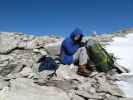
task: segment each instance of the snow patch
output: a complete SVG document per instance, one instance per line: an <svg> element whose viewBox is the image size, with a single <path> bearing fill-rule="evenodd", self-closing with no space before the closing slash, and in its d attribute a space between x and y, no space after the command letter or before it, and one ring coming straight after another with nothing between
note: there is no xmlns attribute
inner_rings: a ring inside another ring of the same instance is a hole
<svg viewBox="0 0 133 100"><path fill-rule="evenodd" d="M130 74L133 74L133 33L132 33L130 34L129 34L125 37L116 37L112 39L115 41L108 43L110 44L106 46L107 51L113 53L114 53L114 54L117 58L121 58L117 60L117 63L127 68L131 71ZM128 98L129 97L133 97L133 91L132 93L133 85L133 76L131 79L130 77L127 81L123 81L117 82L117 83L122 90L124 91Z"/></svg>

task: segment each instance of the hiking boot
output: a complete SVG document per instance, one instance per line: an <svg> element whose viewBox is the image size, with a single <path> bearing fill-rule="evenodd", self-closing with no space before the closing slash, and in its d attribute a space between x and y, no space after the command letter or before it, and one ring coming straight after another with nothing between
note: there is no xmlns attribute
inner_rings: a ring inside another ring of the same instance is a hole
<svg viewBox="0 0 133 100"><path fill-rule="evenodd" d="M88 64L86 67L87 70L92 71L96 71L96 67Z"/></svg>
<svg viewBox="0 0 133 100"><path fill-rule="evenodd" d="M87 64L86 69L93 71L97 70L96 69L96 66L94 62L90 60L89 60Z"/></svg>
<svg viewBox="0 0 133 100"><path fill-rule="evenodd" d="M89 71L86 69L86 65L80 65L77 73L80 75L87 77L90 75L91 71Z"/></svg>
<svg viewBox="0 0 133 100"><path fill-rule="evenodd" d="M77 74L85 77L90 77L88 76L92 73L89 71L82 72L78 71Z"/></svg>

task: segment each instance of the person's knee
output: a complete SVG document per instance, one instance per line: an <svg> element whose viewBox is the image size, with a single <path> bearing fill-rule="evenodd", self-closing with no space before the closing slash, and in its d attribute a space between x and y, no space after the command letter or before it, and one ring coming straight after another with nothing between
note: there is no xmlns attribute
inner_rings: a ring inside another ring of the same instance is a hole
<svg viewBox="0 0 133 100"><path fill-rule="evenodd" d="M80 48L81 52L86 52L86 48L84 47L82 47Z"/></svg>
<svg viewBox="0 0 133 100"><path fill-rule="evenodd" d="M81 51L80 52L81 56L83 56L88 59L89 57L89 55L87 51L86 47L81 47Z"/></svg>

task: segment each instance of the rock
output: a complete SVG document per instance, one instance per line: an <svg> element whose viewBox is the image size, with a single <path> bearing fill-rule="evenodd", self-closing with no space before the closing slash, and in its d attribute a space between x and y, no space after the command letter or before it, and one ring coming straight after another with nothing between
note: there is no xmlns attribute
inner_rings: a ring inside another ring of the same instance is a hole
<svg viewBox="0 0 133 100"><path fill-rule="evenodd" d="M5 54L9 52L18 46L17 45L17 44L19 40L16 35L15 35L12 33L8 34L10 33L1 33L0 36L0 47L2 47L0 50L0 54Z"/></svg>
<svg viewBox="0 0 133 100"><path fill-rule="evenodd" d="M97 84L92 81L88 81L80 84L79 83L78 90L83 91L85 91L91 94L95 94L96 92L96 88L91 85L95 84ZM92 80L94 79L89 79Z"/></svg>
<svg viewBox="0 0 133 100"><path fill-rule="evenodd" d="M39 73L38 72L39 78L45 79L45 80L49 78L52 78L54 75L54 71L52 70L45 70L43 71Z"/></svg>
<svg viewBox="0 0 133 100"><path fill-rule="evenodd" d="M22 71L19 73L18 74L22 77L26 77L30 78L33 77L33 70L29 67L24 67Z"/></svg>
<svg viewBox="0 0 133 100"><path fill-rule="evenodd" d="M112 41L113 36L111 35L98 35L100 36L92 37L95 41L96 40L102 42L107 42Z"/></svg>
<svg viewBox="0 0 133 100"><path fill-rule="evenodd" d="M110 95L118 96L122 96L123 98L124 94L121 90L120 90L118 86L114 85L111 85L108 81L107 79L106 81L105 75L103 79L103 77L97 77L97 80L99 84L99 86L97 90L99 92L104 92L112 94Z"/></svg>
<svg viewBox="0 0 133 100"><path fill-rule="evenodd" d="M65 91L72 90L70 89L75 89L77 86L76 82L75 84L73 80L62 80L64 81L60 80L47 80L49 81L45 81L45 83L42 83L46 86L53 86L61 89Z"/></svg>
<svg viewBox="0 0 133 100"><path fill-rule="evenodd" d="M11 87L8 89L6 89L1 92L0 93L0 100L19 100L17 99L22 100L70 100L66 93L62 91L62 90L55 87L50 87L44 86L42 87L37 85L32 82L32 80L23 78L19 78L15 80L12 80L11 83Z"/></svg>
<svg viewBox="0 0 133 100"><path fill-rule="evenodd" d="M68 65L63 65L61 64L57 70L56 73L57 76L55 80L70 80L74 79L79 80L81 81L85 79L86 78L77 74L78 66L72 65L74 64Z"/></svg>
<svg viewBox="0 0 133 100"><path fill-rule="evenodd" d="M114 96L111 96L107 97L106 95L106 100L119 100L119 98Z"/></svg>
<svg viewBox="0 0 133 100"><path fill-rule="evenodd" d="M7 81L2 80L4 79L0 79L0 89L1 91L4 87L8 87L9 86L9 82Z"/></svg>
<svg viewBox="0 0 133 100"><path fill-rule="evenodd" d="M94 77L99 74L98 72L94 71L94 73L93 71L89 77Z"/></svg>
<svg viewBox="0 0 133 100"><path fill-rule="evenodd" d="M18 48L31 49L32 49L36 48L36 44L37 45L35 41L31 40L22 40L18 42L17 45Z"/></svg>
<svg viewBox="0 0 133 100"><path fill-rule="evenodd" d="M68 95L71 99L72 100L85 100L84 97L82 97L78 95L75 94L75 90L70 90L66 92L68 93Z"/></svg>
<svg viewBox="0 0 133 100"><path fill-rule="evenodd" d="M9 87L4 87L0 92L0 100L7 100L5 98L8 94L9 90Z"/></svg>
<svg viewBox="0 0 133 100"><path fill-rule="evenodd" d="M77 95L73 95L72 99L70 100L86 100L84 98Z"/></svg>
<svg viewBox="0 0 133 100"><path fill-rule="evenodd" d="M121 81L125 81L133 77L133 74L131 73L124 73L122 74L118 74L113 77L116 77L116 80Z"/></svg>
<svg viewBox="0 0 133 100"><path fill-rule="evenodd" d="M108 100L133 100L133 98L128 98L124 97L126 98L120 98L115 96L111 96L108 98L105 99Z"/></svg>
<svg viewBox="0 0 133 100"><path fill-rule="evenodd" d="M0 46L3 48L0 48L0 74L4 76L5 76L11 73L19 73L25 66L31 68L37 65L37 62L39 58L43 55L47 55L47 52L45 46L49 43L55 43L59 41L61 39L52 38L54 37L42 36L37 36L27 35L18 33L2 32L4 33L0 33Z"/></svg>
<svg viewBox="0 0 133 100"><path fill-rule="evenodd" d="M16 50L14 51L7 56L8 55L4 55L0 56L0 66L0 74L4 76L9 74L11 73L15 74L13 73L18 73L25 67L31 68L39 65L37 65L37 60L39 59L41 55L40 54L36 54L31 51L27 50ZM1 59L2 58L7 58L4 60L5 59Z"/></svg>
<svg viewBox="0 0 133 100"><path fill-rule="evenodd" d="M0 56L0 75L4 76L8 74L14 70L17 66L13 61L12 63L12 59L11 59L7 56Z"/></svg>
<svg viewBox="0 0 133 100"><path fill-rule="evenodd" d="M89 99L102 99L102 97L96 94L91 94L84 91L76 91L76 94L82 97Z"/></svg>
<svg viewBox="0 0 133 100"><path fill-rule="evenodd" d="M33 52L36 53L40 53L42 55L47 55L47 52L46 51L41 49L42 50L37 49L33 49Z"/></svg>
<svg viewBox="0 0 133 100"><path fill-rule="evenodd" d="M119 100L133 100L133 98L119 98Z"/></svg>
<svg viewBox="0 0 133 100"><path fill-rule="evenodd" d="M60 54L61 40L58 44L58 41L57 43L53 45L49 45L45 46L46 49L51 56L56 56Z"/></svg>

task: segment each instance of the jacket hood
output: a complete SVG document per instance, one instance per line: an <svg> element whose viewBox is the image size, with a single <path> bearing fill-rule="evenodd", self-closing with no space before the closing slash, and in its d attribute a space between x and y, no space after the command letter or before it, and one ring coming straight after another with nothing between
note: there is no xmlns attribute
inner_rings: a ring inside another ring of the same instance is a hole
<svg viewBox="0 0 133 100"><path fill-rule="evenodd" d="M83 32L78 28L76 28L71 34L70 36L73 40L74 37L78 35L83 36Z"/></svg>

